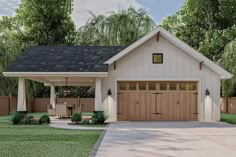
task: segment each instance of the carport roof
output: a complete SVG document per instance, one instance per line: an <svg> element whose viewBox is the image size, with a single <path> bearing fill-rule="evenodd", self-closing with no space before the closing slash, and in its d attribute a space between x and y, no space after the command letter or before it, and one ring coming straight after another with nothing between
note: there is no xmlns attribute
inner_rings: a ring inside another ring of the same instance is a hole
<svg viewBox="0 0 236 157"><path fill-rule="evenodd" d="M125 47L119 46L37 46L35 47L27 48L22 54L22 55L18 57L14 63L9 66L6 72L108 72L108 66L104 62L126 48Z"/></svg>

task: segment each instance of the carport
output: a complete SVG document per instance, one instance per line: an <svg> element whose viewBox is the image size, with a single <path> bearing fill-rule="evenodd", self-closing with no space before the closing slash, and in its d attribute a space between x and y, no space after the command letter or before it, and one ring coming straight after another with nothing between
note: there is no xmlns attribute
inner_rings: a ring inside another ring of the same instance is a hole
<svg viewBox="0 0 236 157"><path fill-rule="evenodd" d="M26 112L26 100L25 83L25 79L39 82L51 87L50 94L50 103L55 109L55 86L91 86L95 87L95 111L101 110L102 98L101 94L102 92L102 88L101 84L103 78L108 76L107 65L103 64L104 62L116 53L120 51L121 47L109 47L103 46L99 47L73 46L38 46L36 47L32 47L25 50L20 57L18 57L14 63L10 65L6 72L2 73L7 77L18 77L18 92L17 111L22 112Z"/></svg>

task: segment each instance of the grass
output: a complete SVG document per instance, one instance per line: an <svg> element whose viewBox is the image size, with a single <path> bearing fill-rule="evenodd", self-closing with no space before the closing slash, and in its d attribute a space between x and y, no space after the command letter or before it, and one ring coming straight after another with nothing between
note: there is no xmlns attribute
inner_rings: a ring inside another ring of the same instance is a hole
<svg viewBox="0 0 236 157"><path fill-rule="evenodd" d="M4 116L0 118L0 156L9 157L23 157L21 156L28 157L68 157L66 156L75 157L87 157L89 154L101 133L101 131L87 131L67 130L57 129L51 128L46 125L31 126L29 125L12 125L10 121L11 116ZM43 113L34 113L33 116L36 117L40 117Z"/></svg>
<svg viewBox="0 0 236 157"><path fill-rule="evenodd" d="M236 124L236 114L229 114L221 113L221 121L226 122L232 124Z"/></svg>

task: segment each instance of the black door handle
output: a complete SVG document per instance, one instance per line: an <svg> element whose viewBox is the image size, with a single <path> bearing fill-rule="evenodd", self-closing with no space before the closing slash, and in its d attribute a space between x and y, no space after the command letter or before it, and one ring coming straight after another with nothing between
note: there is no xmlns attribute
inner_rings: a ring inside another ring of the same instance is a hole
<svg viewBox="0 0 236 157"><path fill-rule="evenodd" d="M156 92L158 93L152 93L154 94L158 94L156 95L160 94L164 94L162 93Z"/></svg>
<svg viewBox="0 0 236 157"><path fill-rule="evenodd" d="M160 113L156 112L158 113L151 113L154 114L162 114L164 113Z"/></svg>

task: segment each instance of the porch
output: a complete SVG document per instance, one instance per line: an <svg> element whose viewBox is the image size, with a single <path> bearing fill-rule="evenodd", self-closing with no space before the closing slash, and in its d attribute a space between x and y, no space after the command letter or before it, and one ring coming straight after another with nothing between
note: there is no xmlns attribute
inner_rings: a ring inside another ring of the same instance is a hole
<svg viewBox="0 0 236 157"><path fill-rule="evenodd" d="M102 90L101 85L101 81L103 77L107 77L107 73L105 72L87 73L63 72L65 73L41 72L32 72L22 73L18 72L18 73L5 72L4 75L8 77L18 77L18 92L17 107L17 111L20 112L27 112L26 100L25 83L25 79L26 79L42 83L46 86L50 86L50 100L48 106L50 103L55 110L56 104L56 97L55 87L60 86L91 86L95 88L95 98L91 100L94 101L94 109L95 111L99 111L103 110L101 106L102 106L102 96L101 94ZM78 109L78 105L76 106L77 103L72 103L76 105L74 110L77 111ZM65 103L61 100L57 102L58 103ZM66 102L69 103L71 102Z"/></svg>

